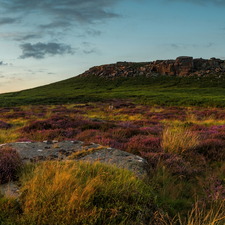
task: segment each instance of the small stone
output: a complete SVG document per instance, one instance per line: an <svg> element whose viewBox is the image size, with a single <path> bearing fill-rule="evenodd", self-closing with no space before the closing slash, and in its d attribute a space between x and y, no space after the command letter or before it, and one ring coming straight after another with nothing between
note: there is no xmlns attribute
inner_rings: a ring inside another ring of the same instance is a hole
<svg viewBox="0 0 225 225"><path fill-rule="evenodd" d="M216 68L215 71L215 72L219 73L217 72L221 72L221 69L220 68Z"/></svg>

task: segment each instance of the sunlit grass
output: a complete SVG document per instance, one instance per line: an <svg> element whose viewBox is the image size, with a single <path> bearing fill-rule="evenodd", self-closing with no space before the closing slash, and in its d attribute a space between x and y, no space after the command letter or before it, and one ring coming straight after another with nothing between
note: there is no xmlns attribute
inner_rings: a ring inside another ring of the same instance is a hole
<svg viewBox="0 0 225 225"><path fill-rule="evenodd" d="M214 125L224 125L225 123L225 121L223 120L208 119L205 120L203 120L196 123L202 125L203 125L208 127Z"/></svg>
<svg viewBox="0 0 225 225"><path fill-rule="evenodd" d="M197 146L199 142L199 136L197 135L189 129L181 126L171 126L164 129L162 139L162 148L163 148L165 152L171 153L173 152L174 153L181 154L187 150L193 148Z"/></svg>
<svg viewBox="0 0 225 225"><path fill-rule="evenodd" d="M22 214L12 217L12 221L16 224L137 224L141 224L141 219L146 218L150 220L157 209L153 202L149 187L141 180L136 178L130 171L119 169L113 166L109 166L99 163L89 164L91 163L73 162L47 162L36 164L27 164L20 173L20 180L22 187L22 193L19 198L22 210ZM2 209L3 203L0 207L5 220L10 220L8 217L13 213L4 213L8 208ZM15 213L17 209L15 201L11 210ZM145 207L148 204L149 209Z"/></svg>
<svg viewBox="0 0 225 225"><path fill-rule="evenodd" d="M195 203L195 205L191 211L189 211L187 217L184 219L182 219L179 213L174 217L172 218L167 215L157 212L157 215L159 222L160 225L224 225L225 223L225 215L224 210L225 206L224 201L223 202L218 205L219 204L212 204L210 208L206 210L206 207L202 208L199 207L197 203Z"/></svg>
<svg viewBox="0 0 225 225"><path fill-rule="evenodd" d="M44 118L47 119L48 119L53 115L52 110L48 108L47 113L46 113Z"/></svg>
<svg viewBox="0 0 225 225"><path fill-rule="evenodd" d="M182 220L179 216L179 221L180 225L202 225L200 224L209 225L221 225L225 224L225 201L221 201L223 202L219 204L214 203L212 204L211 205L209 209L205 207L200 208L197 201L195 204L195 205L191 211L189 212L187 217L185 221L182 222Z"/></svg>
<svg viewBox="0 0 225 225"><path fill-rule="evenodd" d="M159 107L153 107L148 111L153 112L159 112L163 111L163 108Z"/></svg>
<svg viewBox="0 0 225 225"><path fill-rule="evenodd" d="M0 130L0 144L13 142L20 137L20 133L16 132L15 129L11 129L7 130Z"/></svg>
<svg viewBox="0 0 225 225"><path fill-rule="evenodd" d="M12 124L18 128L20 128L29 124L29 119L20 118L16 119L11 119L7 121Z"/></svg>

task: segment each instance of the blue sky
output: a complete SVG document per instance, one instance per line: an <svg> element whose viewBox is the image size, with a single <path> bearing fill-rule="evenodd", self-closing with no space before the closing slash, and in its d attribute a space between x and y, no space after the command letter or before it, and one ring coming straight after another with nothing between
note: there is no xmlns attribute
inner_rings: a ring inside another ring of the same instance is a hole
<svg viewBox="0 0 225 225"><path fill-rule="evenodd" d="M22 90L66 79L78 75L93 66L112 63L119 61L139 62L153 61L159 59L174 59L179 56L192 56L196 58L209 58L213 57L225 59L225 0L62 0L0 0L0 7L0 93Z"/></svg>

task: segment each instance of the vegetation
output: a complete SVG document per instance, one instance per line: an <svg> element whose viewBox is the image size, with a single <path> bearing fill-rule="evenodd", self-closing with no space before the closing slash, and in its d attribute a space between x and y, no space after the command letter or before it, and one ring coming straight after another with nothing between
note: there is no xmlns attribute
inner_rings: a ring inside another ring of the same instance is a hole
<svg viewBox="0 0 225 225"><path fill-rule="evenodd" d="M23 165L22 160L16 150L11 148L0 147L0 183L4 183L9 181L10 180L15 179L15 175L17 170Z"/></svg>
<svg viewBox="0 0 225 225"><path fill-rule="evenodd" d="M211 75L207 77L200 77L195 76L191 77L177 77L167 76L151 77L147 78L143 76L132 78L125 78L121 77L114 80L100 78L96 76L82 77L76 77L48 85L23 91L3 94L0 95L0 107L19 106L23 105L54 104L97 102L109 99L131 99L138 103L152 105L181 106L188 106L221 107L225 107L225 75L221 75L221 77L215 75Z"/></svg>
<svg viewBox="0 0 225 225"><path fill-rule="evenodd" d="M215 224L219 225L225 223L225 126L225 110L221 108L150 106L123 100L107 100L103 102L79 104L24 106L0 109L0 143L17 141L73 140L92 142L126 151L141 156L147 160L151 169L149 176L142 180L136 178L131 172L98 163L94 164L84 163L49 161L43 163L19 165L18 169L13 171L13 167L8 167L12 179L17 180L21 186L21 194L18 200L14 197L0 196L0 221L4 224L139 224L169 224L180 225ZM15 152L10 149L1 148L0 153L10 156L4 159L14 165L10 159L16 159L20 162L19 158L12 157ZM71 155L71 159L82 157L89 152L85 151L80 154ZM90 153L96 151L96 149L90 149Z"/></svg>
<svg viewBox="0 0 225 225"><path fill-rule="evenodd" d="M0 147L0 161L1 183L16 180L21 187L19 199L0 195L0 224L157 224L192 225L207 224L221 225L225 223L225 112L223 108L225 104L225 75L218 77L214 75L206 77L186 77L182 78L165 76L148 78L141 76L134 78L119 78L112 80L101 78L94 76L79 78L73 78L52 84L28 90L0 95L0 140L0 144L17 141L72 140L79 140L88 143L92 142L118 149L141 156L147 160L151 169L149 174L142 180L136 178L131 172L98 163L94 164L84 163L49 161L33 164L23 164L16 150ZM96 148L71 155L71 160L76 159L96 151Z"/></svg>
<svg viewBox="0 0 225 225"><path fill-rule="evenodd" d="M153 215L153 211L157 209L154 205L152 196L148 186L142 181L134 177L132 173L128 171L111 167L98 163L93 164L78 162L80 163L70 162L46 162L35 165L29 164L24 167L20 177L22 188L22 193L19 198L20 204L14 207L14 211L6 213L2 206L3 214L11 215L4 218L7 222L11 222L15 224L139 224L145 220L149 221ZM18 215L17 211L21 211L23 213Z"/></svg>

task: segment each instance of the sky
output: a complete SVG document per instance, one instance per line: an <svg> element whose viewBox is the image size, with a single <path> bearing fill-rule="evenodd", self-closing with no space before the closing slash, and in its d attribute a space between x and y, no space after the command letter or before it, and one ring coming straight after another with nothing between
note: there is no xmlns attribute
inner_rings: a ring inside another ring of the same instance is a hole
<svg viewBox="0 0 225 225"><path fill-rule="evenodd" d="M175 59L179 56L189 56L208 59L215 57L225 60L225 0L0 0L0 93L12 92L31 88L55 82L79 75L93 66L115 63L119 61L136 62L145 62L163 59Z"/></svg>

